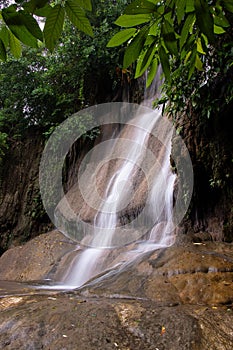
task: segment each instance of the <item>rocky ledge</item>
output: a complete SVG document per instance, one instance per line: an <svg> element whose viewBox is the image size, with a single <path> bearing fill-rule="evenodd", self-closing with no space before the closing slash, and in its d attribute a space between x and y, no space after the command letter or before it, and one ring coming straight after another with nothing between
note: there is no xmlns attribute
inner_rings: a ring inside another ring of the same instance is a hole
<svg viewBox="0 0 233 350"><path fill-rule="evenodd" d="M122 270L115 269L98 280L94 279L78 290L62 292L48 291L33 288L21 283L12 288L6 281L1 283L0 316L0 349L62 350L107 349L136 350L150 349L157 350L220 350L233 348L233 245L217 242L190 242L180 242L169 248L148 253ZM40 279L43 271L44 277L52 266L56 266L63 255L72 250L72 244L57 232L38 237L21 248L14 248L4 254L0 259L0 280L30 281Z"/></svg>

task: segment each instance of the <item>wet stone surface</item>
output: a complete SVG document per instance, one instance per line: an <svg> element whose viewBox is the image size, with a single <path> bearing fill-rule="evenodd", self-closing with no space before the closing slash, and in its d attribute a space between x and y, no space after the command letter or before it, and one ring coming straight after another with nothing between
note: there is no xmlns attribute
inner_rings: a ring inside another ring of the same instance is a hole
<svg viewBox="0 0 233 350"><path fill-rule="evenodd" d="M98 280L93 279L83 287L73 291L60 292L53 290L42 290L38 288L30 288L30 283L0 282L0 349L18 349L75 350L104 349L139 350L143 349L164 350L231 350L233 346L233 249L233 245L216 242L204 242L197 244L188 241L184 244L177 244L172 247L148 253L120 270L116 268L109 274ZM49 259L45 259L38 251L45 246L58 260L69 250L68 243L65 249L55 253L56 247L48 245L48 236L43 244L41 237L37 243L31 242L0 258L4 262L5 270L1 269L1 279L10 280L9 276L18 281L37 280L40 275L33 262L35 257L45 273L51 268ZM27 260L27 274L23 262L22 249ZM10 274L10 266L18 266L17 271ZM113 257L113 266L118 260L117 255ZM33 254L28 252L34 246ZM53 233L51 237L59 237Z"/></svg>

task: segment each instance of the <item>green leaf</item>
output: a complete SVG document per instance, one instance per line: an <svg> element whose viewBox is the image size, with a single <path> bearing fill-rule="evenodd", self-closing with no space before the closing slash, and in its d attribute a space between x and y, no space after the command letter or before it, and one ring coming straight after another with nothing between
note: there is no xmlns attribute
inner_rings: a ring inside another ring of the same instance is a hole
<svg viewBox="0 0 233 350"><path fill-rule="evenodd" d="M200 59L199 55L197 54L196 53L195 66L199 71L203 71L203 64L201 60Z"/></svg>
<svg viewBox="0 0 233 350"><path fill-rule="evenodd" d="M20 41L12 34L14 33L9 32L9 44L11 52L14 57L18 59L19 57L20 59L22 49Z"/></svg>
<svg viewBox="0 0 233 350"><path fill-rule="evenodd" d="M185 13L186 4L186 0L179 0L181 1L177 2L176 7L176 12L178 24L180 25L181 22L184 17Z"/></svg>
<svg viewBox="0 0 233 350"><path fill-rule="evenodd" d="M136 65L135 79L142 75L150 65L154 57L155 53L158 49L155 45L151 45L148 49L144 51L144 52L138 60L137 67Z"/></svg>
<svg viewBox="0 0 233 350"><path fill-rule="evenodd" d="M130 27L145 23L150 21L151 19L151 15L149 14L140 14L136 15L122 15L116 20L115 24L119 26L126 27Z"/></svg>
<svg viewBox="0 0 233 350"><path fill-rule="evenodd" d="M48 3L47 5L42 8L39 8L34 11L35 15L41 17L48 17L49 14L52 8Z"/></svg>
<svg viewBox="0 0 233 350"><path fill-rule="evenodd" d="M17 38L24 44L31 47L36 48L38 47L37 40L28 30L24 25L8 25L8 26L11 31L15 36Z"/></svg>
<svg viewBox="0 0 233 350"><path fill-rule="evenodd" d="M189 51L186 55L185 59L184 60L185 65L188 61L191 55L192 51Z"/></svg>
<svg viewBox="0 0 233 350"><path fill-rule="evenodd" d="M207 36L208 40L212 43L214 42L214 23L212 15L211 15L209 7L206 1L207 0L195 0L196 20L197 24L201 31L203 33Z"/></svg>
<svg viewBox="0 0 233 350"><path fill-rule="evenodd" d="M190 80L191 76L192 76L195 69L196 59L197 54L197 50L196 46L195 46L192 51L190 57L189 62L190 60L190 67L188 76L188 80Z"/></svg>
<svg viewBox="0 0 233 350"><path fill-rule="evenodd" d="M54 50L56 43L60 36L63 28L64 18L64 16L65 12L63 7L59 4L56 4L51 10L46 20L44 30L44 35L46 47L52 52Z"/></svg>
<svg viewBox="0 0 233 350"><path fill-rule="evenodd" d="M0 58L2 61L6 61L7 56L6 51L5 45L4 44L2 40L0 38Z"/></svg>
<svg viewBox="0 0 233 350"><path fill-rule="evenodd" d="M152 44L156 44L157 40L157 37L153 35L151 35L148 33L145 43L145 46L150 46Z"/></svg>
<svg viewBox="0 0 233 350"><path fill-rule="evenodd" d="M173 28L168 21L165 20L163 24L162 25L162 36L166 47L171 54L178 55L178 52L176 38L175 33Z"/></svg>
<svg viewBox="0 0 233 350"><path fill-rule="evenodd" d="M157 8L157 12L161 15L163 15L165 10L165 6L163 5L162 5ZM167 10L167 7L166 8Z"/></svg>
<svg viewBox="0 0 233 350"><path fill-rule="evenodd" d="M194 0L187 0L186 3L186 8L185 12L187 13L192 12L195 10L194 4Z"/></svg>
<svg viewBox="0 0 233 350"><path fill-rule="evenodd" d="M107 45L107 47L113 47L118 46L130 39L134 34L135 34L136 30L135 28L130 28L121 31L115 34L110 40Z"/></svg>
<svg viewBox="0 0 233 350"><path fill-rule="evenodd" d="M219 14L218 16L214 16L214 24L221 27L229 27L230 25L228 20L227 19L223 14L224 13Z"/></svg>
<svg viewBox="0 0 233 350"><path fill-rule="evenodd" d="M124 56L123 64L123 68L127 68L135 61L136 61L139 56L145 42L147 36L148 30L148 28L143 28L143 29L138 32L138 33L134 38L126 49Z"/></svg>
<svg viewBox="0 0 233 350"><path fill-rule="evenodd" d="M197 42L197 52L202 54L206 54L207 53L203 50L202 41L201 43L201 38L198 38L196 44Z"/></svg>
<svg viewBox="0 0 233 350"><path fill-rule="evenodd" d="M2 9L1 13L2 12L3 19L5 16L9 16L18 12L16 12L17 9L17 5L15 4L13 4L9 6Z"/></svg>
<svg viewBox="0 0 233 350"><path fill-rule="evenodd" d="M193 24L195 16L194 13L189 13L185 21L181 31L180 42L180 49L181 49L187 40L189 33L190 29Z"/></svg>
<svg viewBox="0 0 233 350"><path fill-rule="evenodd" d="M233 5L232 0L223 0L223 5L226 10L232 13L233 13Z"/></svg>
<svg viewBox="0 0 233 350"><path fill-rule="evenodd" d="M38 9L43 8L48 2L48 0L31 0L23 4L23 6L24 10L30 13L35 13L35 10Z"/></svg>
<svg viewBox="0 0 233 350"><path fill-rule="evenodd" d="M218 26L214 25L214 33L217 34L222 34L226 32L223 28Z"/></svg>
<svg viewBox="0 0 233 350"><path fill-rule="evenodd" d="M131 4L127 6L124 12L124 14L130 15L141 14L147 14L152 13L155 11L156 7L156 5L146 0L136 0L131 3Z"/></svg>
<svg viewBox="0 0 233 350"><path fill-rule="evenodd" d="M34 18L34 17L24 11L19 11L20 16L22 20L22 22L28 30L33 36L41 41L43 41L43 34L39 26L37 21Z"/></svg>
<svg viewBox="0 0 233 350"><path fill-rule="evenodd" d="M32 47L37 48L37 40L33 35L27 28L24 23L24 20L22 15L20 12L16 12L16 6L12 5L2 10L2 15L5 22L8 26L8 27L15 36L23 43L28 46Z"/></svg>
<svg viewBox="0 0 233 350"><path fill-rule="evenodd" d="M36 8L39 8L37 9L42 8L48 3L48 0L33 0L31 1L36 3L35 4Z"/></svg>
<svg viewBox="0 0 233 350"><path fill-rule="evenodd" d="M163 46L161 44L159 51L160 62L161 62L163 72L166 79L169 84L171 81L170 69L169 58Z"/></svg>
<svg viewBox="0 0 233 350"><path fill-rule="evenodd" d="M77 3L77 5L84 9L89 10L87 11L92 11L92 4L91 0L74 0L75 3Z"/></svg>
<svg viewBox="0 0 233 350"><path fill-rule="evenodd" d="M151 25L149 31L149 35L151 35L155 36L160 35L161 29L161 24L156 21L155 23Z"/></svg>
<svg viewBox="0 0 233 350"><path fill-rule="evenodd" d="M86 16L85 11L77 5L77 1L73 0L67 0L65 4L65 9L68 17L73 24L80 30L89 35L93 37L93 31L90 23L87 17Z"/></svg>
<svg viewBox="0 0 233 350"><path fill-rule="evenodd" d="M21 22L20 18L17 12L16 11L16 6L12 5L8 7L3 9L2 12L2 17L5 22L7 25L12 24L20 24Z"/></svg>
<svg viewBox="0 0 233 350"><path fill-rule="evenodd" d="M151 84L152 83L157 72L158 66L158 60L156 57L152 62L151 66L149 67L149 71L147 75L146 87L148 88Z"/></svg>
<svg viewBox="0 0 233 350"><path fill-rule="evenodd" d="M2 41L6 49L8 47L9 43L9 31L7 27L5 26L3 26L0 31L0 38Z"/></svg>

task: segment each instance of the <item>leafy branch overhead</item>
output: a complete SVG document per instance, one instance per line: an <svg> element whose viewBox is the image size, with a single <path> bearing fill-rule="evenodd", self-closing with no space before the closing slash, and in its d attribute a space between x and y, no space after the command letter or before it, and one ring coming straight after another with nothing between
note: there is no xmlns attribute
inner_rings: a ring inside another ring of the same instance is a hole
<svg viewBox="0 0 233 350"><path fill-rule="evenodd" d="M38 47L38 42L45 42L45 46L52 52L63 30L64 20L66 16L73 25L83 32L93 37L93 31L90 23L86 15L86 11L92 11L92 5L91 0L66 0L54 1L52 2L48 0L32 0L28 1L20 0L15 0L15 3L2 9L0 13L0 59L6 61L8 49L14 57L19 58L21 54L21 43L34 48ZM40 24L44 22L44 28L42 31Z"/></svg>
<svg viewBox="0 0 233 350"><path fill-rule="evenodd" d="M119 46L125 43L126 47L124 55L123 68L128 68L132 63L136 62L136 67L135 78L139 77L148 69L148 78L147 85L150 85L156 73L159 63L161 63L166 81L170 84L171 78L172 64L175 62L187 65L189 70L188 77L190 79L195 69L202 71L205 57L215 43L215 39L216 35L224 34L231 27L230 18L232 21L233 5L233 0L227 0L208 1L204 0L168 0L164 1L156 0L134 0L131 4L127 6L123 14L116 20L115 24L126 29L121 30L111 38L108 43L108 47L112 47Z"/></svg>

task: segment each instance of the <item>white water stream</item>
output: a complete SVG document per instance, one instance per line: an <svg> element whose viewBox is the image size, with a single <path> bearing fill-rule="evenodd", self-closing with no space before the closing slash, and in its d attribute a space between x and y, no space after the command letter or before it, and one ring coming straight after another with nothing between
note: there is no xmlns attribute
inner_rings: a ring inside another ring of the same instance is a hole
<svg viewBox="0 0 233 350"><path fill-rule="evenodd" d="M157 153L159 159L158 166L155 167L153 178L153 184L148 196L148 200L145 207L147 224L151 228L149 234L135 242L132 250L126 247L120 249L121 260L116 261L115 265L108 261L109 250L113 249L114 243L117 233L117 228L119 225L119 219L118 214L124 203L129 203L132 196L132 184L138 173L135 169L135 165L140 166L145 158L152 130L157 126L156 124L161 116L161 112L158 109L151 114L139 115L133 120L133 129L129 131L131 141L127 150L124 160L119 167L110 178L106 178L105 197L102 205L94 218L94 232L90 246L94 247L86 247L81 252L77 249L77 253L62 279L62 284L69 288L79 287L95 276L116 266L121 269L124 265L134 260L140 254L163 247L170 246L174 241L174 231L172 222L173 208L173 194L174 184L176 176L172 172L170 166L171 143L172 131L160 130L166 134L165 143ZM117 139L119 141L112 143L115 148L125 131L127 125L123 129ZM140 227L135 227L134 230L140 230ZM139 152L137 145L141 147Z"/></svg>

